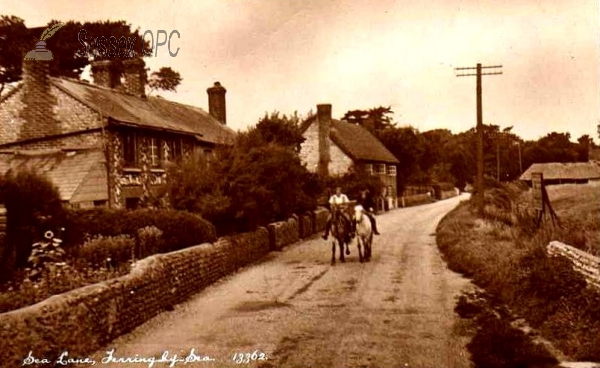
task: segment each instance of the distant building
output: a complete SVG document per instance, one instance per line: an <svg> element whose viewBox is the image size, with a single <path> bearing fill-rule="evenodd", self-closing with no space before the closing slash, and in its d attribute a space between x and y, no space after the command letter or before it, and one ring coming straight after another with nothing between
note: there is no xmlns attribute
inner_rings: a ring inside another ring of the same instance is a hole
<svg viewBox="0 0 600 368"><path fill-rule="evenodd" d="M571 163L537 163L533 164L521 175L520 180L524 181L531 185L531 173L542 173L545 184L587 183L590 181L596 181L600 180L600 165L590 162L573 162Z"/></svg>
<svg viewBox="0 0 600 368"><path fill-rule="evenodd" d="M97 206L116 208L136 208L141 198L147 198L167 181L165 164L196 151L210 154L217 145L231 144L236 133L226 125L225 90L218 82L208 90L209 113L199 108L145 95L144 63L140 58L124 61L124 77L122 81L114 72L110 61L101 61L91 65L95 84L70 79L49 77L49 61L23 61L23 82L0 99L0 175L12 168L27 166L46 174L59 189L63 201L75 207L86 208Z"/></svg>
<svg viewBox="0 0 600 368"><path fill-rule="evenodd" d="M300 157L310 171L332 176L343 175L354 165L362 168L373 175L379 176L387 189L387 195L393 198L397 197L397 188L396 179L398 160L381 142L366 129L361 126L332 119L330 104L317 105L317 114L304 122L302 126L302 134L305 139L301 146Z"/></svg>

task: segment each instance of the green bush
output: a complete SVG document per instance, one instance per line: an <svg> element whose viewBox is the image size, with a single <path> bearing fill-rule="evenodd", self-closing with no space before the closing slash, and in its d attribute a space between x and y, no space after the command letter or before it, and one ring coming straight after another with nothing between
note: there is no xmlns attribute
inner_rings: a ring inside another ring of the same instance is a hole
<svg viewBox="0 0 600 368"><path fill-rule="evenodd" d="M108 236L128 235L132 238L137 238L138 230L150 226L154 226L162 231L162 237L161 252L168 252L177 250L207 242L213 242L217 239L214 226L199 216L191 213L172 210L163 210L143 209L131 211L124 210L94 209L95 210L74 211L70 212L64 236L65 243L75 249L85 241L86 237L99 235Z"/></svg>
<svg viewBox="0 0 600 368"><path fill-rule="evenodd" d="M64 213L59 192L55 186L45 177L29 169L22 169L17 171L10 170L0 182L0 203L4 204L7 212L6 237L6 246L3 253L2 275L5 279L10 278L14 270L9 266L25 267L32 248L32 244L42 239L45 232L51 230L56 233L62 224Z"/></svg>
<svg viewBox="0 0 600 368"><path fill-rule="evenodd" d="M137 230L137 240L136 244L137 248L134 256L138 259L142 259L148 256L159 253L164 249L164 243L162 238L163 232L155 226L147 226L143 228Z"/></svg>
<svg viewBox="0 0 600 368"><path fill-rule="evenodd" d="M95 268L99 268L105 266L114 266L126 263L132 259L135 243L134 239L128 235L108 236L97 235L84 243L78 250L78 256L77 261L84 265L86 264Z"/></svg>

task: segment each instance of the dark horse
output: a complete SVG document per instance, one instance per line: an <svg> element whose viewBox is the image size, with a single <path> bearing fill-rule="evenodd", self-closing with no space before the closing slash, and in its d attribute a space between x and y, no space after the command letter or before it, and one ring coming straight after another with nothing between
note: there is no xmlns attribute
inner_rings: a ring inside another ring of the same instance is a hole
<svg viewBox="0 0 600 368"><path fill-rule="evenodd" d="M350 241L351 225L347 219L343 216L342 211L343 209L338 206L332 206L331 211L331 233L333 237L332 242L332 255L331 264L334 265L335 263L336 241L340 251L340 262L345 262L344 251L344 244L346 247L346 255L350 255L349 245Z"/></svg>

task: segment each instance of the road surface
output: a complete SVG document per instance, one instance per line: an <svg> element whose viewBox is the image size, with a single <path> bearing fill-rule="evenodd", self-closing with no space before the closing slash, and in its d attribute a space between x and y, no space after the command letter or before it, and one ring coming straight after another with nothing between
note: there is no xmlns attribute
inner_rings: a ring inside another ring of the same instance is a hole
<svg viewBox="0 0 600 368"><path fill-rule="evenodd" d="M158 360L163 354L167 363L155 363L153 367L236 367L356 367L470 367L469 353L465 347L471 336L454 313L455 298L470 282L447 269L436 247L434 232L438 221L466 196L462 196L431 204L392 211L377 217L381 235L374 238L371 263L359 264L355 240L351 246L351 254L343 264L330 265L331 245L317 236L287 247L281 252L270 253L264 260L218 282L170 312L163 313L94 355L99 367L148 367L150 356ZM109 363L107 351L113 350L113 359L137 359L138 363ZM175 353L181 359L189 358L188 364L172 360Z"/></svg>

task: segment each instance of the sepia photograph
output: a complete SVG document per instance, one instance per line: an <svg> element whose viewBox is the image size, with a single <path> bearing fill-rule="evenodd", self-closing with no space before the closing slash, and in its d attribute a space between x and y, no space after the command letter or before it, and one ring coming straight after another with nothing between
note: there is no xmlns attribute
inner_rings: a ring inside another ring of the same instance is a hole
<svg viewBox="0 0 600 368"><path fill-rule="evenodd" d="M427 2L403 0L0 0L0 368L104 367L108 368L225 367L290 368L600 368L600 2L589 0L434 0Z"/></svg>

